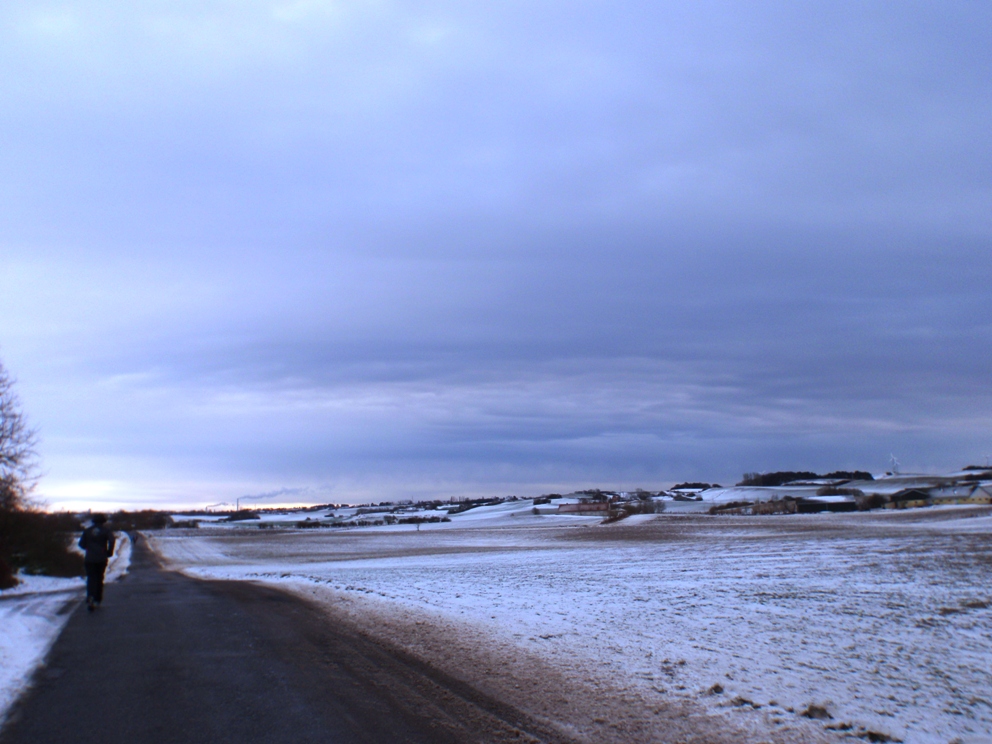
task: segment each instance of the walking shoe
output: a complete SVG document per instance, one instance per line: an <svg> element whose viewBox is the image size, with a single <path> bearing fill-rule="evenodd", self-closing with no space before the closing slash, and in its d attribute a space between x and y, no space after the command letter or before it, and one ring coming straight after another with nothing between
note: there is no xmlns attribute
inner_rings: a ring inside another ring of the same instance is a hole
<svg viewBox="0 0 992 744"><path fill-rule="evenodd" d="M93 612L97 604L92 597L87 597L86 604L87 602L87 612Z"/></svg>

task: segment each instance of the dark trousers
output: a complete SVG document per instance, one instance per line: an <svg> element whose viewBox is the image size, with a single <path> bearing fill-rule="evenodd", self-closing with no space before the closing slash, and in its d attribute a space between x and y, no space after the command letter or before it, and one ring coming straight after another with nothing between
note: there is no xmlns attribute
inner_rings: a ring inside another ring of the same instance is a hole
<svg viewBox="0 0 992 744"><path fill-rule="evenodd" d="M104 576L107 565L107 560L100 562L86 562L85 567L87 579L87 597L91 598L97 602L102 602Z"/></svg>

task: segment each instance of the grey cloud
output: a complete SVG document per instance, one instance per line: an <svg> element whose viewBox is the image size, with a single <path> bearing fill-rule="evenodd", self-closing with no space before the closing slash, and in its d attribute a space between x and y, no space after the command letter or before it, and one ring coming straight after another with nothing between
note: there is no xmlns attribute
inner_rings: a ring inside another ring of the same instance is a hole
<svg viewBox="0 0 992 744"><path fill-rule="evenodd" d="M57 11L14 2L0 12L0 130L5 146L0 181L3 268L0 278L0 337L6 362L24 382L24 402L42 427L53 478L97 477L98 467L133 479L143 468L204 493L271 493L289 483L333 484L343 494L477 490L625 479L732 478L742 470L782 467L873 467L897 448L906 467L955 464L992 447L981 423L992 410L987 388L992 309L989 293L991 53L984 39L990 12L975 4L812 3L794 7L778 4L580 3L566 12L555 4L385 3L293 6L276 3L119 6L78 2Z"/></svg>
<svg viewBox="0 0 992 744"><path fill-rule="evenodd" d="M478 14L462 5L437 10L453 30L433 47L410 40L417 28L433 22L391 5L383 16L356 13L346 19L347 34L332 22L289 32L263 13L247 14L249 20L213 26L209 10L187 26L218 39L182 44L172 35L156 36L156 12L139 4L133 11L115 13L103 38L109 50L91 77L95 100L70 98L57 120L50 117L49 98L16 90L25 113L13 120L26 162L54 149L66 164L20 170L44 179L36 188L75 191L60 207L77 231L125 232L118 240L247 241L340 237L341 223L367 230L367 225L470 214L572 223L593 218L643 221L652 215L772 219L865 223L884 210L890 218L919 219L921 206L939 199L956 220L988 225L981 208L988 201L975 151L988 161L984 124L989 114L988 57L978 39L966 43L981 19L946 17L942 25L886 6L747 11L720 5L693 14L643 8L587 9L569 17L537 6ZM124 28L157 43L120 45ZM245 53L250 41L261 38L256 57ZM960 213L972 192L980 202ZM951 34L959 43L933 45ZM57 66L46 75L63 81Z"/></svg>

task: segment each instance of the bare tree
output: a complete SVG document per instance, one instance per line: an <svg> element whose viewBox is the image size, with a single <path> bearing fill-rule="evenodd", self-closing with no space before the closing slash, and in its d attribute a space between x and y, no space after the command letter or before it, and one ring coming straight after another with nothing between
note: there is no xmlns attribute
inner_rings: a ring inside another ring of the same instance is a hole
<svg viewBox="0 0 992 744"><path fill-rule="evenodd" d="M20 402L13 389L14 383L6 369L0 361L0 508L15 508L23 505L24 497L34 483L36 431L29 427L20 407Z"/></svg>
<svg viewBox="0 0 992 744"><path fill-rule="evenodd" d="M13 389L14 383L4 366L0 362L0 590L19 584L17 572L58 576L80 576L83 568L83 557L69 549L80 526L76 516L68 513L50 514L28 501L28 495L36 483L36 431L29 427Z"/></svg>

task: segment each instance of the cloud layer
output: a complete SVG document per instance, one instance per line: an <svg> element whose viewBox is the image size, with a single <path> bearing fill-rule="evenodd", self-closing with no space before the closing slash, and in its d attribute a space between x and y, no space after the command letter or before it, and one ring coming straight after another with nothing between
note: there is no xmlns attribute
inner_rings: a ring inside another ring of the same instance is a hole
<svg viewBox="0 0 992 744"><path fill-rule="evenodd" d="M894 452L906 468L954 467L992 452L990 279L992 55L984 37L992 13L974 3L907 4L578 3L566 13L554 3L314 2L289 3L8 3L0 13L0 253L0 354L19 379L25 406L43 433L44 494L53 502L207 503L274 491L330 500L538 491L583 485L658 486L680 479L734 480L744 470L855 467L880 470Z"/></svg>

